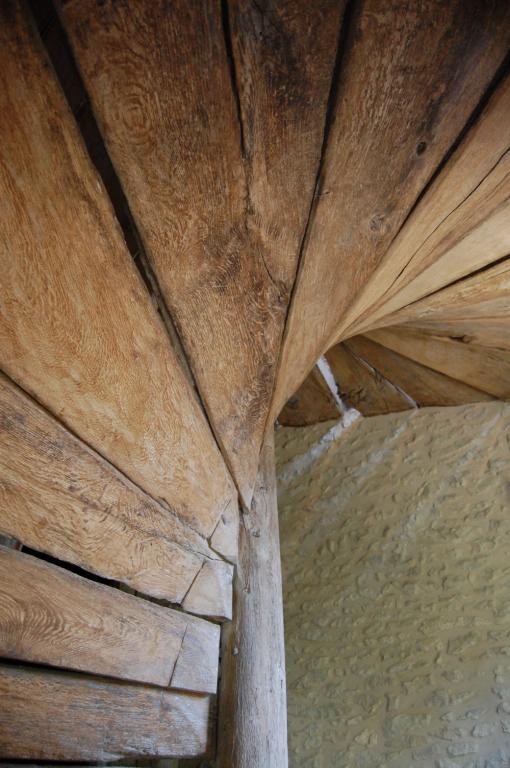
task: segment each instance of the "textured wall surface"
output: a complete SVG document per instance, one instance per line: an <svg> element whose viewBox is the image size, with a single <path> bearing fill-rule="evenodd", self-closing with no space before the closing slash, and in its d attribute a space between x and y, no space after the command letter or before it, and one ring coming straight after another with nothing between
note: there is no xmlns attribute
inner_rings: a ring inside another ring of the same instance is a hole
<svg viewBox="0 0 510 768"><path fill-rule="evenodd" d="M278 431L277 438L286 635L291 768L510 768L510 406L496 403L456 408L429 409L356 421L343 435L339 424Z"/></svg>

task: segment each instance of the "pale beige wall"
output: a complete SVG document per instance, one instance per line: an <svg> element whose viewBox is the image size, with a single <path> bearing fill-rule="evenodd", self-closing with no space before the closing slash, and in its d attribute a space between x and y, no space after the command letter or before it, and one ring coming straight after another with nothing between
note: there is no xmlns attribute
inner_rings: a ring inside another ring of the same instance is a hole
<svg viewBox="0 0 510 768"><path fill-rule="evenodd" d="M338 425L278 430L279 491L285 608L291 768L456 768L510 768L510 406L491 404L457 408L424 410L359 421L340 437Z"/></svg>

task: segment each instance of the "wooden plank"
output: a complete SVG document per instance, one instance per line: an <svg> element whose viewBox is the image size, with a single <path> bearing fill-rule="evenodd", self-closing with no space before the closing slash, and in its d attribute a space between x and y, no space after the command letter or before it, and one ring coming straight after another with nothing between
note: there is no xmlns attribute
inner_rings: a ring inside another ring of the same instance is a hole
<svg viewBox="0 0 510 768"><path fill-rule="evenodd" d="M380 319L378 327L390 325L398 325L412 321L429 321L440 322L444 320L475 320L500 317L504 319L510 315L510 257L501 262L464 279L455 282L447 287L408 305L394 313Z"/></svg>
<svg viewBox="0 0 510 768"><path fill-rule="evenodd" d="M415 362L380 345L363 336L358 336L343 342L344 346L359 357L367 362L381 374L408 394L420 407L427 406L453 406L470 403L492 400L492 396Z"/></svg>
<svg viewBox="0 0 510 768"><path fill-rule="evenodd" d="M444 4L431 1L422 3L419 10L403 0L381 10L380 0L369 0L355 5L347 33L317 198L312 215L288 320L272 413L275 417L292 392L302 383L317 358L339 338L347 311L379 265L422 190L465 125L507 53L510 37L510 4L455 1Z"/></svg>
<svg viewBox="0 0 510 768"><path fill-rule="evenodd" d="M239 566L235 578L235 611L233 623L224 627L218 741L218 765L224 768L287 768L287 719L282 591L274 453L274 438L272 430L266 438L263 446L260 468L251 511L245 514L240 536Z"/></svg>
<svg viewBox="0 0 510 768"><path fill-rule="evenodd" d="M237 560L239 528L239 508L237 504L230 504L225 511L221 514L217 525L210 539L210 545L212 549L234 564Z"/></svg>
<svg viewBox="0 0 510 768"><path fill-rule="evenodd" d="M230 620L232 616L232 594L233 568L230 564L219 561L205 561L201 569L183 601L183 609L194 614L211 616L211 606L216 605L216 612L213 617L220 620Z"/></svg>
<svg viewBox="0 0 510 768"><path fill-rule="evenodd" d="M490 394L499 399L510 399L510 353L505 350L493 349L438 336L429 335L400 327L368 332L368 338L400 354L437 371Z"/></svg>
<svg viewBox="0 0 510 768"><path fill-rule="evenodd" d="M289 295L316 175L339 17L344 4L325 0L312 4L299 0L293 10L276 1L261 5L234 1L222 18L221 4L212 0L139 3L103 3L88 1L62 4L62 16L105 140L140 230L149 259L179 331L213 427L247 508L250 503ZM226 30L232 24L232 44Z"/></svg>
<svg viewBox="0 0 510 768"><path fill-rule="evenodd" d="M172 610L94 582L15 550L0 547L0 655L7 658L44 664L163 686L174 685L173 675L179 660L179 688L215 694L219 651L219 627L209 622ZM187 652L180 658L185 638L188 645Z"/></svg>
<svg viewBox="0 0 510 768"><path fill-rule="evenodd" d="M477 318L430 321L421 320L414 323L406 323L403 327L437 336L445 336L458 339L464 342L484 346L510 350L510 313L505 316L490 318Z"/></svg>
<svg viewBox="0 0 510 768"><path fill-rule="evenodd" d="M508 229L510 178L510 78L508 75L495 92L478 120L421 201L389 249L380 267L375 273L344 325L350 325L349 333L379 326L383 318L466 275L495 261L510 251Z"/></svg>
<svg viewBox="0 0 510 768"><path fill-rule="evenodd" d="M281 284L287 304L294 281L301 242L313 197L315 180L321 149L327 100L331 85L340 28L346 4L345 0L295 0L291 3L273 0L256 3L251 0L228 0L235 68L237 74L245 156L247 164L250 199L249 223L256 229L265 247L264 255L271 278Z"/></svg>
<svg viewBox="0 0 510 768"><path fill-rule="evenodd" d="M292 398L288 401L278 417L280 424L287 426L303 426L339 418L342 413L327 383L318 368L315 367Z"/></svg>
<svg viewBox="0 0 510 768"><path fill-rule="evenodd" d="M17 387L0 374L0 531L31 547L110 579L120 581L146 594L181 603L205 560L217 557L205 540L168 510L145 494L103 459L70 433ZM211 602L211 611L217 613L216 601Z"/></svg>
<svg viewBox="0 0 510 768"><path fill-rule="evenodd" d="M164 757L194 757L205 753L208 748L210 701L208 696L180 693L136 685L113 683L71 674L47 672L36 669L11 666L0 666L0 695L2 703L2 716L0 720L0 756L5 759L92 761L126 760L131 756Z"/></svg>
<svg viewBox="0 0 510 768"><path fill-rule="evenodd" d="M370 416L407 410L414 407L414 403L377 371L349 351L344 344L340 344L328 351L326 357L336 380L341 400L349 406L355 408L365 416Z"/></svg>
<svg viewBox="0 0 510 768"><path fill-rule="evenodd" d="M434 249L433 246L439 236L431 237L426 249L431 263L413 278L406 272L409 282L403 287L377 311L377 315L395 311L399 308L417 300L507 255L510 249L510 231L508 225L510 217L510 152L505 162L502 160L498 169L500 173L496 172L470 197L478 199L463 206L451 216L450 228ZM495 196L489 188L493 184L497 189L500 204L477 224L472 214L476 209L479 213L489 206L482 203ZM371 324L377 319L371 315ZM496 180L492 179L495 175L500 177Z"/></svg>
<svg viewBox="0 0 510 768"><path fill-rule="evenodd" d="M3 4L0 13L0 111L5 118L0 125L2 155L0 186L3 208L0 230L2 249L2 299L0 311L0 366L90 445L152 495L163 500L202 534L209 536L228 501L234 497L234 489L199 403L179 364L163 326L127 250L109 202L85 152L76 125L27 17L23 3Z"/></svg>

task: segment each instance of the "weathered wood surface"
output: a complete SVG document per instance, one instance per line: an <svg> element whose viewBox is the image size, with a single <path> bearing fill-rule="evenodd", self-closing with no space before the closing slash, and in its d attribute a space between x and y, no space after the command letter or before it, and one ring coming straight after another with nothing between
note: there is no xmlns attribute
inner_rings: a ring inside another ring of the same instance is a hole
<svg viewBox="0 0 510 768"><path fill-rule="evenodd" d="M232 616L232 597L233 567L228 563L220 561L205 561L201 569L190 588L183 602L183 609L194 614L210 616L220 620L230 620ZM216 612L212 615L211 608L214 604Z"/></svg>
<svg viewBox="0 0 510 768"><path fill-rule="evenodd" d="M319 369L316 365L302 385L284 407L278 417L280 424L287 426L303 426L339 418L342 413L333 394Z"/></svg>
<svg viewBox="0 0 510 768"><path fill-rule="evenodd" d="M327 102L335 63L339 32L346 4L345 0L294 0L290 3L279 0L265 0L261 3L250 0L228 0L235 65L243 131L243 143L248 176L249 204L248 220L250 226L257 230L266 248L264 252L269 274L281 287L287 304L294 281L299 253L312 200L323 136Z"/></svg>
<svg viewBox="0 0 510 768"><path fill-rule="evenodd" d="M109 579L120 581L146 594L180 603L205 561L217 557L205 540L164 507L149 497L61 425L16 386L0 375L0 531L37 550L46 552L61 560L70 562ZM211 602L211 612L217 613L217 600Z"/></svg>
<svg viewBox="0 0 510 768"><path fill-rule="evenodd" d="M126 248L108 200L84 150L76 125L27 17L23 3L3 3L0 12L0 114L1 165L0 186L3 208L0 229L2 277L2 300L0 310L0 366L82 438L153 496L160 498L201 533L209 536L226 504L235 498L233 485L192 388L181 369L162 324Z"/></svg>
<svg viewBox="0 0 510 768"><path fill-rule="evenodd" d="M139 3L102 3L88 1L62 4L62 15L105 140L140 230L150 260L180 334L213 427L245 503L249 507L273 384L283 325L316 174L340 13L344 4L326 0L311 4L300 0L292 10L277 2L257 4L233 1L222 17L221 4L212 0ZM232 44L226 29L231 23Z"/></svg>
<svg viewBox="0 0 510 768"><path fill-rule="evenodd" d="M334 347L325 354L336 381L341 399L345 404L356 409L365 416L370 416L407 410L414 407L414 403L398 389L390 382L379 372L373 369L349 350L343 343Z"/></svg>
<svg viewBox="0 0 510 768"><path fill-rule="evenodd" d="M358 336L343 342L344 346L360 358L366 361L375 369L392 383L396 384L421 407L428 406L453 406L470 403L492 400L492 396L433 370L378 344L363 336Z"/></svg>
<svg viewBox="0 0 510 768"><path fill-rule="evenodd" d="M509 317L510 311L510 257L471 276L467 277L406 306L394 313L381 318L378 326L398 325L412 321L420 322L425 321L441 322L445 320L485 320Z"/></svg>
<svg viewBox="0 0 510 768"><path fill-rule="evenodd" d="M32 760L107 761L127 759L131 756L176 757L191 757L203 754L208 750L210 707L210 696L180 693L131 684L108 682L71 674L44 671L33 668L2 666L0 670L0 693L2 716L0 720L0 756L5 759L14 758Z"/></svg>
<svg viewBox="0 0 510 768"><path fill-rule="evenodd" d="M367 334L368 338L400 354L437 371L490 394L499 399L510 399L510 351L484 347L448 338L430 335L400 327L372 331Z"/></svg>
<svg viewBox="0 0 510 768"><path fill-rule="evenodd" d="M0 547L0 655L8 658L39 663L163 686L175 686L174 673L178 669L179 688L207 693L216 693L219 647L219 626L155 604L86 579L26 554ZM181 654L185 641L188 646L185 654Z"/></svg>
<svg viewBox="0 0 510 768"><path fill-rule="evenodd" d="M437 336L445 336L465 342L482 346L498 348L510 351L510 307L507 315L494 318L482 318L434 321L420 321L407 323L401 327Z"/></svg>
<svg viewBox="0 0 510 768"><path fill-rule="evenodd" d="M349 333L390 323L385 317L460 278L495 261L510 252L510 231L508 225L510 214L510 77L507 76L494 93L479 118L418 205L390 247L383 261L353 309L356 318ZM447 298L452 298L458 288L453 285ZM344 326L351 320L346 318Z"/></svg>
<svg viewBox="0 0 510 768"><path fill-rule="evenodd" d="M272 413L275 417L292 392L300 385L316 361L339 337L348 310L384 256L423 189L464 126L506 55L510 39L510 4L457 0L444 4L431 0L416 6L403 1L381 8L380 0L368 0L355 4L345 43L320 182L288 320Z"/></svg>
<svg viewBox="0 0 510 768"><path fill-rule="evenodd" d="M210 539L210 545L213 550L234 564L237 560L239 528L239 506L236 504L230 504L221 514L216 527Z"/></svg>
<svg viewBox="0 0 510 768"><path fill-rule="evenodd" d="M282 592L274 452L274 437L272 432L266 437L262 451L259 472L250 513L244 513L240 531L239 564L235 579L234 596L234 618L232 624L224 626L218 743L218 765L222 768L287 768L287 722Z"/></svg>

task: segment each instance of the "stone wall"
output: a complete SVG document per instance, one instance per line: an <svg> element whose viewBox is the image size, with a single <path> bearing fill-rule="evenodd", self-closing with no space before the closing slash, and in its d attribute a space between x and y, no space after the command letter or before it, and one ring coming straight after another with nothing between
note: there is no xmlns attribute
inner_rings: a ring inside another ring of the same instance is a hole
<svg viewBox="0 0 510 768"><path fill-rule="evenodd" d="M291 768L510 768L510 406L491 403L457 408L429 409L357 421L343 433L340 424L277 431L277 446L286 633Z"/></svg>

